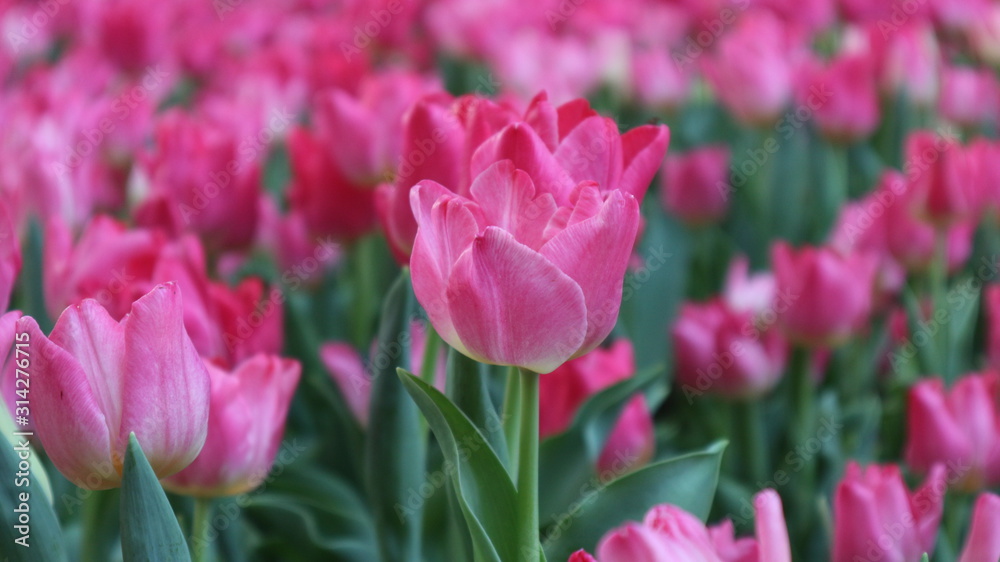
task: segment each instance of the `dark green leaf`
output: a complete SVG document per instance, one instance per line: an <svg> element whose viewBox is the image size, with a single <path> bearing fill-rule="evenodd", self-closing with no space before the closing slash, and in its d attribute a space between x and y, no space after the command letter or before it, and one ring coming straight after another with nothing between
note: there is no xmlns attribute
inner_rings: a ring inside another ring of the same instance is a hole
<svg viewBox="0 0 1000 562"><path fill-rule="evenodd" d="M179 561L190 560L186 542L162 487L147 460L134 434L130 435L123 466L121 496L121 537L123 558L125 562L142 561Z"/></svg>

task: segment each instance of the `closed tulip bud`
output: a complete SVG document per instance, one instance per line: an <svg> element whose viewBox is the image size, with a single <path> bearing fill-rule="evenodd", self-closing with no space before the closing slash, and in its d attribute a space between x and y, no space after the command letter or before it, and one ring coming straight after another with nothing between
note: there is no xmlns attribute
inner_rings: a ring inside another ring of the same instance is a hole
<svg viewBox="0 0 1000 562"><path fill-rule="evenodd" d="M729 204L729 165L730 153L727 147L723 145L700 148L681 155L668 156L663 177L664 208L669 212L689 223L697 224L716 222L725 215Z"/></svg>
<svg viewBox="0 0 1000 562"><path fill-rule="evenodd" d="M411 207L419 225L411 262L414 291L439 335L454 348L472 358L487 363L516 366L544 374L596 347L610 332L615 323L621 302L623 280L640 219L636 198L617 190L604 195L593 182L580 183L565 205L557 205L555 195L510 161L499 161L478 174L470 189L471 199L456 195L434 182L420 182L411 192Z"/></svg>
<svg viewBox="0 0 1000 562"><path fill-rule="evenodd" d="M939 227L948 226L955 223L973 220L977 217L982 199L982 190L976 179L974 159L955 137L941 136L931 131L922 130L911 133L907 138L904 149L907 163L907 197L912 211L922 218Z"/></svg>
<svg viewBox="0 0 1000 562"><path fill-rule="evenodd" d="M1000 506L1000 496L990 493L982 493L977 500L973 512L970 530L963 550L958 562L975 562L1000 560Z"/></svg>
<svg viewBox="0 0 1000 562"><path fill-rule="evenodd" d="M874 61L869 53L847 53L839 56L825 64L814 63L804 74L804 79L799 85L798 102L813 111L818 125L823 135L834 141L849 143L869 136L878 124L880 116L878 91L876 83Z"/></svg>
<svg viewBox="0 0 1000 562"><path fill-rule="evenodd" d="M976 127L981 123L994 121L997 117L1000 89L993 71L987 68L979 69L968 67L948 67L943 70L941 82L942 90L938 108L941 115L950 122L965 127Z"/></svg>
<svg viewBox="0 0 1000 562"><path fill-rule="evenodd" d="M193 462L184 469L163 481L165 487L178 493L202 497L211 497L235 495L257 488L270 471L281 442L289 405L300 377L301 368L297 361L269 355L256 355L242 363L230 372L207 363L211 382L211 394L207 436L204 446Z"/></svg>
<svg viewBox="0 0 1000 562"><path fill-rule="evenodd" d="M897 465L873 465L862 469L856 462L850 461L834 495L834 538L832 562L853 562L857 560L891 560L895 562L919 562L924 552L933 552L946 489L945 468L941 465L935 466L921 488L914 492L908 490Z"/></svg>
<svg viewBox="0 0 1000 562"><path fill-rule="evenodd" d="M946 391L941 379L924 379L910 389L908 411L908 437L905 454L907 464L918 472L925 473L938 463L956 468L956 479L952 484L960 490L973 491L1000 484L1000 392L1000 375L992 373L966 375L960 378L950 390Z"/></svg>
<svg viewBox="0 0 1000 562"><path fill-rule="evenodd" d="M871 312L875 273L877 261L871 254L855 252L844 256L827 247L805 247L796 251L781 240L772 247L772 261L777 281L777 292L784 299L778 312L779 321L789 339L803 344L820 345L835 345L856 332L864 323Z"/></svg>
<svg viewBox="0 0 1000 562"><path fill-rule="evenodd" d="M32 388L32 415L42 447L60 472L77 486L89 489L106 489L120 486L123 459L130 432L135 434L155 474L162 479L182 470L197 456L205 441L209 415L209 375L184 328L180 290L174 283L160 285L134 303L129 314L118 323L94 300L86 299L79 305L65 309L47 338L31 316L18 321L18 332L28 332L34 350Z"/></svg>
<svg viewBox="0 0 1000 562"><path fill-rule="evenodd" d="M739 311L733 309L720 299L705 303L687 303L682 305L676 323L670 331L676 356L676 377L687 397L709 393L735 398L751 398L767 392L781 379L787 357L787 341L778 330L758 325L755 312L749 310Z"/></svg>

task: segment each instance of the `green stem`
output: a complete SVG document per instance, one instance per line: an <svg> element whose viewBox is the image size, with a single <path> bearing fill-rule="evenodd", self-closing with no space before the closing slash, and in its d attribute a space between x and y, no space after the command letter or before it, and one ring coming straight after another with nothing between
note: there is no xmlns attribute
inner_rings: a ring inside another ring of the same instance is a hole
<svg viewBox="0 0 1000 562"><path fill-rule="evenodd" d="M520 435L521 411L520 392L521 380L516 368L510 367L507 376L505 391L503 411L503 422L504 434L508 452L509 466L509 471L514 484L517 485L517 475L514 468L518 466L520 447Z"/></svg>
<svg viewBox="0 0 1000 562"><path fill-rule="evenodd" d="M792 418L789 436L788 451L800 450L815 433L816 424L815 395L814 384L811 377L810 360L811 355L809 349L801 346L797 346L793 349L790 365L791 414ZM812 503L815 496L816 468L816 455L799 455L802 465L797 478L798 482L795 495L797 507L795 520L799 522L799 528L804 532L810 529L813 510Z"/></svg>
<svg viewBox="0 0 1000 562"><path fill-rule="evenodd" d="M946 307L947 275L947 254L948 232L944 227L938 227L935 232L934 252L930 269L930 286L933 309L931 318L935 318L939 311L944 311ZM939 364L934 366L936 371L942 375L947 384L951 384L954 374L951 368L951 355L948 343L950 332L946 322L934 337L933 345L935 345Z"/></svg>
<svg viewBox="0 0 1000 562"><path fill-rule="evenodd" d="M199 497L194 499L194 512L192 526L191 544L192 556L192 562L206 562L210 560L209 535L212 513L212 500L209 498L203 498Z"/></svg>
<svg viewBox="0 0 1000 562"><path fill-rule="evenodd" d="M517 487L518 527L518 535L524 562L539 562L538 487L539 393L539 375L526 369L520 369L520 412L521 416Z"/></svg>
<svg viewBox="0 0 1000 562"><path fill-rule="evenodd" d="M824 190L823 203L823 215L822 232L828 232L833 225L843 205L849 196L848 173L848 151L846 146L826 141L824 148L825 162L825 175L827 182Z"/></svg>
<svg viewBox="0 0 1000 562"><path fill-rule="evenodd" d="M426 326L426 337L420 373L421 379L429 385L434 386L436 381L437 364L440 346L442 341L434 328L428 323Z"/></svg>
<svg viewBox="0 0 1000 562"><path fill-rule="evenodd" d="M769 481L767 474L767 442L758 401L754 399L739 400L733 404L736 435L740 443L746 474L750 481L754 483Z"/></svg>

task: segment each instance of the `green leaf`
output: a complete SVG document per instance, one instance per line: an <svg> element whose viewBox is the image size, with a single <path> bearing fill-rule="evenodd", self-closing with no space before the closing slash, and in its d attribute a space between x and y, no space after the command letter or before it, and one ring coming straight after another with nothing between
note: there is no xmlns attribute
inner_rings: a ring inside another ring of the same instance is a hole
<svg viewBox="0 0 1000 562"><path fill-rule="evenodd" d="M604 389L590 397L578 410L570 427L562 433L551 437L541 443L539 453L539 508L540 520L543 524L563 513L580 495L590 481L596 477L596 462L625 405L641 389L657 378L662 371L662 366L655 366Z"/></svg>
<svg viewBox="0 0 1000 562"><path fill-rule="evenodd" d="M444 472L450 476L471 536L475 561L480 562L514 562L522 558L517 542L516 523L517 518L515 489L503 464L488 444L488 440L462 412L439 391L403 369L398 369L399 378L426 418L445 457Z"/></svg>
<svg viewBox="0 0 1000 562"><path fill-rule="evenodd" d="M491 399L489 389L489 366L478 362L453 349L449 349L447 379L448 393L454 403L473 423L486 438L488 443L504 465L508 465L507 452L502 421Z"/></svg>
<svg viewBox="0 0 1000 562"><path fill-rule="evenodd" d="M162 487L145 456L134 434L130 435L123 466L121 496L121 539L124 562L153 560L174 561L190 560L186 542Z"/></svg>
<svg viewBox="0 0 1000 562"><path fill-rule="evenodd" d="M629 520L639 521L652 506L667 503L676 505L704 520L709 513L718 481L720 462L726 442L718 442L701 452L692 453L655 463L604 485L599 484L566 511L556 526L543 535L542 541L548 560L565 560L575 551L582 548L592 552L600 538L608 531Z"/></svg>
<svg viewBox="0 0 1000 562"><path fill-rule="evenodd" d="M38 476L42 468L40 460L35 454L34 450L27 446L27 438L22 442L16 436L9 447L7 440L0 440L0 474L4 474L3 483L0 487L0 526L0 539L3 552L14 561L38 561L42 562L66 560L61 530L45 488ZM23 476L18 476L24 466L18 467L22 460L28 463L28 469ZM0 415L7 415L4 410Z"/></svg>
<svg viewBox="0 0 1000 562"><path fill-rule="evenodd" d="M367 491L374 515L375 525L382 561L421 561L421 522L422 502L410 501L423 483L426 472L426 437L420 426L419 412L396 375L396 367L409 362L409 304L413 302L408 272L404 271L387 294L383 307L375 355L371 365L375 369L372 387L366 457Z"/></svg>

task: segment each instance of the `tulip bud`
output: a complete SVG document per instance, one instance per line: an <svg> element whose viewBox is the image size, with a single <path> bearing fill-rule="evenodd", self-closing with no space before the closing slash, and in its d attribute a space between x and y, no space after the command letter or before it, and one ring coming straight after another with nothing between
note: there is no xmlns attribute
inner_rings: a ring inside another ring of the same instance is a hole
<svg viewBox="0 0 1000 562"><path fill-rule="evenodd" d="M716 222L724 216L728 208L729 184L729 149L723 145L697 149L681 155L675 155L668 157L663 178L664 207L669 212L690 223L696 224Z"/></svg>
<svg viewBox="0 0 1000 562"><path fill-rule="evenodd" d="M971 524L966 543L958 562L974 562L1000 560L1000 533L997 532L1000 527L1000 496L989 493L983 493L977 498L972 516Z"/></svg>

